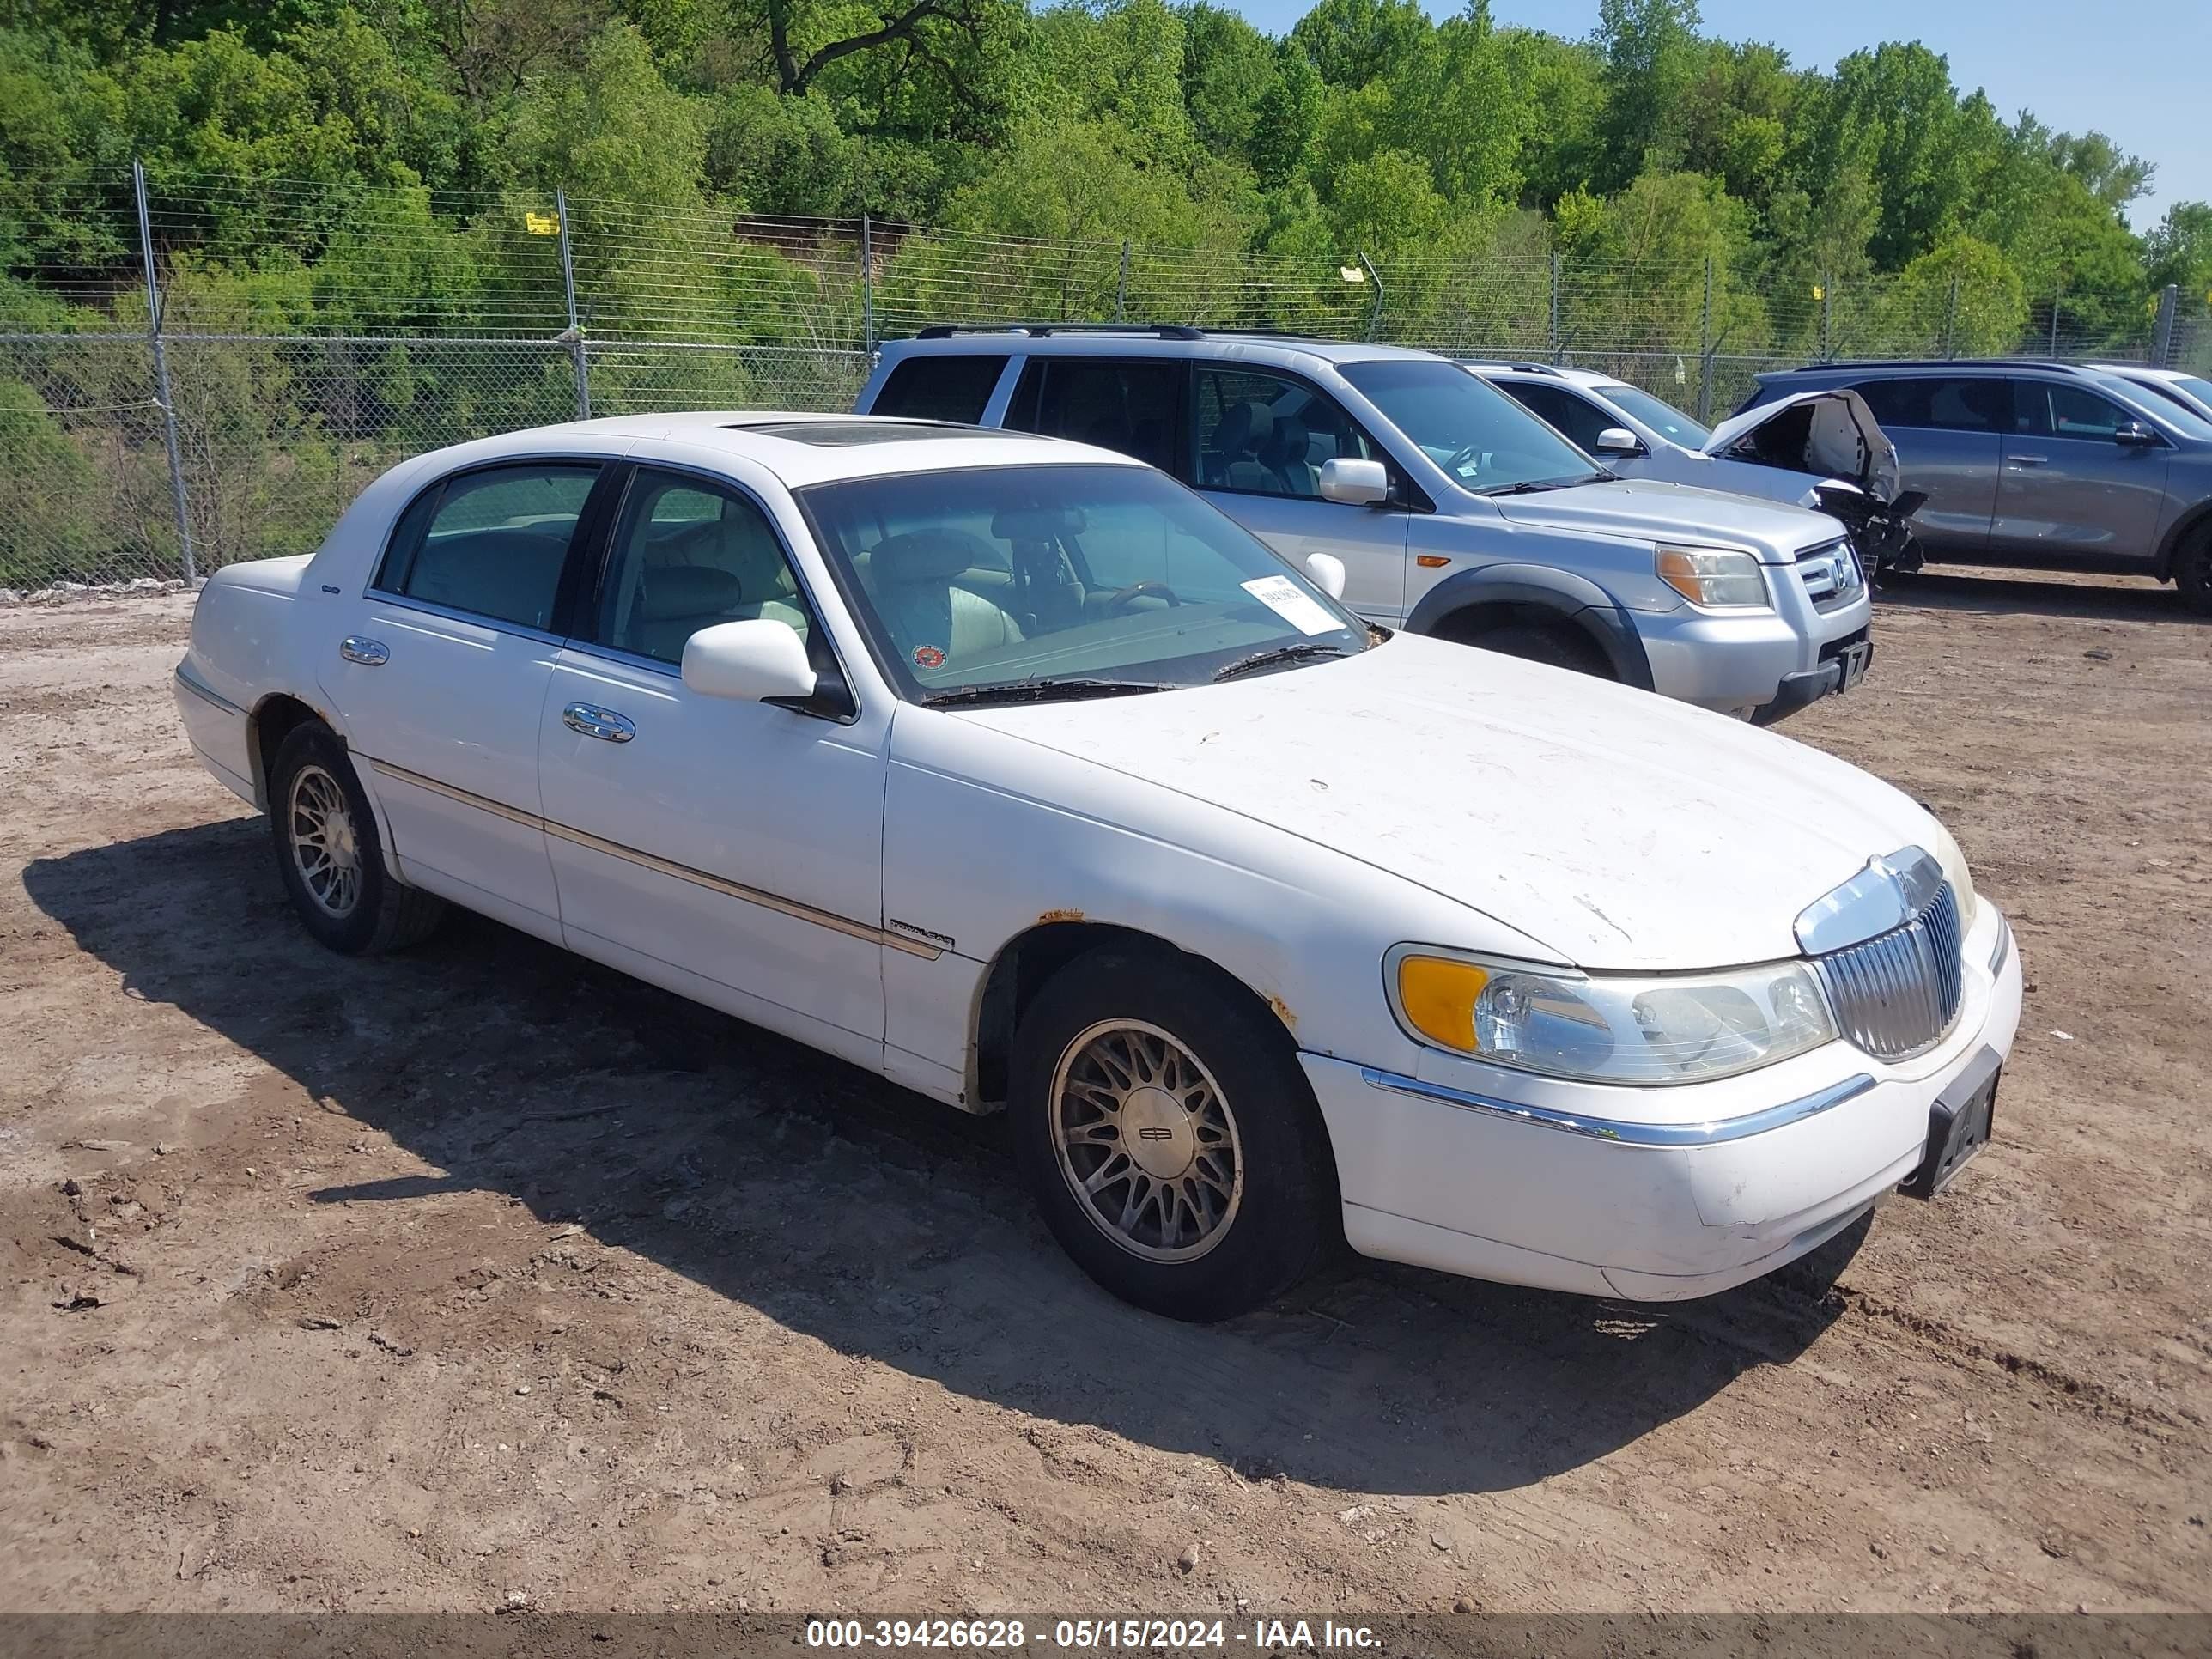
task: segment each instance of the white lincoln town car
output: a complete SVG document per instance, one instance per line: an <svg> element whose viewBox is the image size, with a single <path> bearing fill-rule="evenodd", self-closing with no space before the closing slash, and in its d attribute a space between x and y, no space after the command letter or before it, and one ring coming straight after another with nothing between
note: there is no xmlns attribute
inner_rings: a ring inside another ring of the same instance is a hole
<svg viewBox="0 0 2212 1659"><path fill-rule="evenodd" d="M279 872L308 931L343 953L406 945L459 904L975 1112L1008 1110L1023 1175L1057 1240L1101 1284L1149 1310L1205 1320L1252 1309L1296 1280L1337 1231L1365 1255L1563 1291L1647 1300L1698 1297L1765 1273L1846 1231L1893 1191L1932 1198L1985 1141L2022 988L2008 928L1937 821L1890 786L1790 739L1577 674L1370 626L1338 604L1333 560L1296 569L1197 495L1141 463L1078 444L891 419L725 413L628 417L527 431L410 459L367 489L314 555L224 568L202 592L176 694L193 747L216 777L268 814Z"/></svg>

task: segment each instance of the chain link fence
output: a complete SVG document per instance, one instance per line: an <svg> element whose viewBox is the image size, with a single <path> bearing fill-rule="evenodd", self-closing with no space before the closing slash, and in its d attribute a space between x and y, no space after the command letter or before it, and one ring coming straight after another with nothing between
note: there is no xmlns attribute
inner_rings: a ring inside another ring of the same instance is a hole
<svg viewBox="0 0 2212 1659"><path fill-rule="evenodd" d="M1488 244L1377 258L1358 251L1262 255L1222 248L1029 239L884 222L772 218L535 196L361 195L318 185L189 175L151 179L136 170L54 188L16 216L14 264L0 279L0 597L182 581L231 561L311 550L364 483L406 455L488 434L577 418L682 409L849 409L880 343L934 323L1061 320L1168 322L1382 341L1481 358L1536 361L1602 369L1707 418L1735 408L1763 370L1839 357L2055 356L2212 368L2212 315L2176 292L2027 295L2008 286L1887 279L1741 281L1722 264L1609 265L1562 258L1532 215L1506 219Z"/></svg>

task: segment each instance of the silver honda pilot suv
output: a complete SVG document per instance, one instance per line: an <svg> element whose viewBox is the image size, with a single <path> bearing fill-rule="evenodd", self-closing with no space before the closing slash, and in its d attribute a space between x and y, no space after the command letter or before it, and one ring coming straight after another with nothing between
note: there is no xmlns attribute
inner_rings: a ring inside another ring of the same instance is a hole
<svg viewBox="0 0 2212 1659"><path fill-rule="evenodd" d="M1438 356L1401 349L1158 326L1027 325L926 329L915 339L887 344L856 405L858 412L959 422L1075 439L1139 457L1197 489L1290 560L1312 567L1330 586L1340 562L1343 599L1369 619L1601 675L1718 711L1767 722L1858 684L1871 657L1870 605L1860 560L1839 523L1820 513L1675 484L1618 477L1510 398ZM1065 592L1065 550L1042 550L1055 568L1008 572L1018 596L1026 584Z"/></svg>

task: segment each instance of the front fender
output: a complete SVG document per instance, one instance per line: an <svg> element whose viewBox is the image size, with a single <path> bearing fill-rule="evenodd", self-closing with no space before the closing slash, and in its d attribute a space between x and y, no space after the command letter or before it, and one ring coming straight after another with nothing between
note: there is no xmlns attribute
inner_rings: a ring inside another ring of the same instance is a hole
<svg viewBox="0 0 2212 1659"><path fill-rule="evenodd" d="M1405 624L1413 633L1433 634L1449 615L1471 608L1510 605L1547 612L1588 636L1603 651L1619 681L1641 690L1654 690L1655 682L1648 655L1630 612L1595 583L1571 572L1531 564L1498 564L1460 572L1433 586L1419 602Z"/></svg>

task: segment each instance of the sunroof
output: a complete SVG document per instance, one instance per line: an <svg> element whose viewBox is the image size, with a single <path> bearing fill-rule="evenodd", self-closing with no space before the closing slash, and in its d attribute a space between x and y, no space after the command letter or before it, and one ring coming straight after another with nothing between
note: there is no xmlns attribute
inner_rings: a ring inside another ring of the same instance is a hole
<svg viewBox="0 0 2212 1659"><path fill-rule="evenodd" d="M880 443L997 436L1001 434L986 428L944 423L901 422L821 420L812 421L732 423L728 429L753 431L815 447L841 447Z"/></svg>

